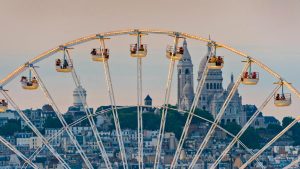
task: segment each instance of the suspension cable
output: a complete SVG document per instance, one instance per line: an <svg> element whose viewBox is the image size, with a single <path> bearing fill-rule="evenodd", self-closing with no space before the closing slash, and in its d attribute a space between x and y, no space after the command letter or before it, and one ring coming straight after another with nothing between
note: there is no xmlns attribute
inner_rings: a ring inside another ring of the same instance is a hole
<svg viewBox="0 0 300 169"><path fill-rule="evenodd" d="M163 108L161 116L162 116L161 119L160 127L157 140L156 154L155 156L154 169L158 169L159 167L161 151L162 144L164 136L165 126L167 115L168 107L170 98L171 88L173 76L175 62L176 60L171 58L173 55L177 55L177 48L179 39L179 35L175 35L174 40L172 55L170 59L168 73L167 82L165 92Z"/></svg>
<svg viewBox="0 0 300 169"><path fill-rule="evenodd" d="M208 65L209 59L215 52L214 53L215 48L210 48L215 45L211 41L208 45L209 49L209 53L208 54L207 59L204 70L202 74L201 78L197 85L196 90L195 96L192 103L185 125L183 129L182 134L178 143L178 145L173 159L171 164L170 169L174 169L176 167L178 159L182 150L183 145L188 133L188 130L190 125L199 101L200 95L205 83L205 81L209 71ZM199 64L199 70L201 65L202 64Z"/></svg>
<svg viewBox="0 0 300 169"><path fill-rule="evenodd" d="M52 107L58 118L65 129L70 138L71 141L74 145L76 149L82 158L86 165L89 169L93 169L93 167L91 163L86 155L84 151L78 142L72 131L69 127L63 116L58 107L54 101L54 100L50 94L41 78L36 70L33 66L30 66L30 69L32 73L33 73L39 84L43 93L47 99L49 103Z"/></svg>
<svg viewBox="0 0 300 169"><path fill-rule="evenodd" d="M236 81L230 92L227 97L222 107L217 115L217 116L214 122L210 128L204 139L201 144L198 150L189 167L189 169L195 168L194 167L195 165L207 144L209 140L213 134L215 130L217 124L220 122L223 115L230 101L236 92L236 91L238 87L241 82L241 78L244 72L248 69L249 65L247 62L243 69L240 75L238 76Z"/></svg>
<svg viewBox="0 0 300 169"><path fill-rule="evenodd" d="M94 135L96 140L96 142L99 148L103 159L107 168L111 169L112 167L110 162L104 146L100 136L94 120L92 117L92 113L85 100L84 99L83 92L81 91L78 92L80 100L83 106L85 112L88 118L88 120L90 124ZM75 64L71 63L73 65L72 72L72 77L76 87L80 89L82 87L78 76L75 70L74 65ZM70 62L72 62L68 50L65 50L67 54L67 56Z"/></svg>
<svg viewBox="0 0 300 169"><path fill-rule="evenodd" d="M279 85L278 85L265 100L263 103L256 111L247 122L239 132L233 139L221 154L218 158L213 164L210 168L211 169L212 169L216 168L219 163L220 163L223 158L230 150L236 143L238 140L244 133L247 129L252 123L260 113L267 105L269 102L273 97L280 87Z"/></svg>
<svg viewBox="0 0 300 169"><path fill-rule="evenodd" d="M6 99L7 100L8 100L13 107L18 113L20 116L25 122L32 130L41 140L43 143L49 150L57 159L62 165L64 168L71 169L70 167L65 161L57 152L49 143L48 141L40 132L28 118L24 113L23 110L22 112L18 106L7 93L6 91L2 90L0 90L0 91Z"/></svg>
<svg viewBox="0 0 300 169"><path fill-rule="evenodd" d="M24 154L19 151L11 144L1 136L0 137L0 142L1 142L8 148L21 158L24 162L28 163L29 165L35 169L38 169L38 167L27 158Z"/></svg>
<svg viewBox="0 0 300 169"><path fill-rule="evenodd" d="M117 108L115 99L113 87L112 83L111 76L109 68L108 60L105 60L103 63L105 75L105 78L107 86L109 96L110 100L113 117L116 130L116 134L120 150L123 167L124 169L128 169L128 167L126 153L123 140L122 133L119 120ZM104 56L105 44L103 36L101 39L100 37L100 46L104 47L102 51L100 47L101 55L102 57L106 57Z"/></svg>
<svg viewBox="0 0 300 169"><path fill-rule="evenodd" d="M293 121L285 128L270 141L262 148L254 155L245 163L240 167L240 169L244 169L245 168L252 162L268 148L277 140L291 128L300 120L300 116L299 116Z"/></svg>

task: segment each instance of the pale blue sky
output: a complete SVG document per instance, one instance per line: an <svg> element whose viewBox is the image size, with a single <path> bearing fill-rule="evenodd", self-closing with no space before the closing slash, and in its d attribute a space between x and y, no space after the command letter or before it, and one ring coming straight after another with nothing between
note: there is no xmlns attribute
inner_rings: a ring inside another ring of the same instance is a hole
<svg viewBox="0 0 300 169"><path fill-rule="evenodd" d="M220 0L211 1L207 0L182 1L172 0L160 1L156 0L148 1L135 0L119 1L101 1L97 0L83 1L62 0L42 1L30 0L22 1L12 0L8 1L0 0L0 20L1 24L0 35L0 78L4 77L18 66L44 51L60 44L89 34L129 28L157 28L180 31L206 37L210 34L214 40L230 45L262 61L291 82L299 90L300 86L298 63L300 59L299 43L300 35L300 1L296 0L283 1L279 0L249 0L245 1L231 0L224 1ZM128 45L134 42L135 38L127 36L112 38L108 44L111 49L111 67L117 102L121 104L135 104L136 98L135 88L136 82L136 61L129 57ZM156 105L162 104L164 90L166 81L168 61L164 55L165 46L173 41L170 37L154 36L145 37L150 49L149 55L144 62L144 95L149 93L153 98ZM98 105L109 104L104 81L102 65L91 62L88 51L99 43L91 42L76 48L73 52L76 66L84 85L88 92L88 100L90 105L94 107ZM72 103L72 91L74 86L69 75L56 73L53 68L55 56L40 63L40 72L54 96L62 110ZM243 102L259 105L274 87L272 78L265 73L261 73L262 78L260 84L254 87L246 87L242 86L239 90L243 96ZM35 107L40 107L46 100L40 91L29 92L21 90L17 79L7 86L12 95L22 108ZM231 71L237 76L242 67L240 58L223 50L219 51L226 56L226 65L224 69L224 82L226 87ZM278 117L289 115L295 116L300 115L299 108L299 100L294 95L293 106L279 109L270 104L265 111L267 115L274 115ZM188 41L190 52L193 58L195 79L198 63L206 52L205 44L194 41ZM175 105L176 99L176 80L174 80L171 102Z"/></svg>

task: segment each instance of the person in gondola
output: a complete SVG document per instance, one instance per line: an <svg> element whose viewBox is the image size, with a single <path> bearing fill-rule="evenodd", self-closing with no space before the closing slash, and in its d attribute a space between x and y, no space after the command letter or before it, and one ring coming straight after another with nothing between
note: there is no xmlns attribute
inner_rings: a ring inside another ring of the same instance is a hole
<svg viewBox="0 0 300 169"><path fill-rule="evenodd" d="M216 66L221 66L222 62L223 62L221 56L218 56L216 63Z"/></svg>
<svg viewBox="0 0 300 169"><path fill-rule="evenodd" d="M216 56L212 56L209 61L211 63L216 63L217 59Z"/></svg>
<svg viewBox="0 0 300 169"><path fill-rule="evenodd" d="M286 99L284 94L282 94L281 99L281 100L285 100Z"/></svg>
<svg viewBox="0 0 300 169"><path fill-rule="evenodd" d="M277 94L275 99L278 100L280 100L280 94Z"/></svg>
<svg viewBox="0 0 300 169"><path fill-rule="evenodd" d="M108 49L104 49L104 57L108 59L109 57Z"/></svg>
<svg viewBox="0 0 300 169"><path fill-rule="evenodd" d="M252 78L255 79L257 78L257 76L256 72L253 72Z"/></svg>
<svg viewBox="0 0 300 169"><path fill-rule="evenodd" d="M179 49L179 53L182 54L184 53L184 51L183 47L180 47Z"/></svg>
<svg viewBox="0 0 300 169"><path fill-rule="evenodd" d="M27 82L27 77L23 76L22 75L21 80L22 83Z"/></svg>
<svg viewBox="0 0 300 169"><path fill-rule="evenodd" d="M91 55L95 55L93 56L97 55L97 52L95 48L93 50L92 48Z"/></svg>
<svg viewBox="0 0 300 169"><path fill-rule="evenodd" d="M37 77L33 77L32 82L33 83L38 83L37 79L35 78Z"/></svg>
<svg viewBox="0 0 300 169"><path fill-rule="evenodd" d="M248 72L245 72L244 74L244 78L248 78Z"/></svg>
<svg viewBox="0 0 300 169"><path fill-rule="evenodd" d="M144 51L144 47L141 43L140 47L140 51Z"/></svg>
<svg viewBox="0 0 300 169"><path fill-rule="evenodd" d="M63 68L64 69L66 69L68 67L68 63L66 59L64 59Z"/></svg>
<svg viewBox="0 0 300 169"><path fill-rule="evenodd" d="M137 50L137 44L135 44L131 52L133 54L135 54Z"/></svg>
<svg viewBox="0 0 300 169"><path fill-rule="evenodd" d="M60 66L61 65L61 61L62 60L58 59L56 61L56 66Z"/></svg>

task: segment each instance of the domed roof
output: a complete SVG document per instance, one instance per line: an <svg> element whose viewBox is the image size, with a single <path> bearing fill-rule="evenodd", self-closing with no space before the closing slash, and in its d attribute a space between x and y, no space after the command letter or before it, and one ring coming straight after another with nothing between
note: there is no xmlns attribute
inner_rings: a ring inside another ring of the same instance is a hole
<svg viewBox="0 0 300 169"><path fill-rule="evenodd" d="M193 96L194 92L193 94L193 89L192 85L188 82L189 83L186 83L183 89L183 93L185 97Z"/></svg>

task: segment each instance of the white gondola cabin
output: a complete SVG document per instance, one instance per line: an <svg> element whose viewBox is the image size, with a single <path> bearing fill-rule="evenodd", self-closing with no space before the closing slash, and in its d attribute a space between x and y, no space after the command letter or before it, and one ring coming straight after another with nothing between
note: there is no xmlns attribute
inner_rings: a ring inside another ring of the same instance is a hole
<svg viewBox="0 0 300 169"><path fill-rule="evenodd" d="M38 88L39 86L38 82L35 77L31 78L31 77L28 78L24 76L21 78L21 82L20 80L23 89L28 90L34 90Z"/></svg>
<svg viewBox="0 0 300 169"><path fill-rule="evenodd" d="M62 59L57 59L55 62L56 67L56 71L59 72L67 73L72 71L73 67L71 63L65 59L61 60Z"/></svg>
<svg viewBox="0 0 300 169"><path fill-rule="evenodd" d="M130 53L131 57L135 57L140 58L145 57L147 54L147 45L145 44L140 44L139 49L137 48L137 44L131 44L130 47Z"/></svg>
<svg viewBox="0 0 300 169"><path fill-rule="evenodd" d="M1 113L5 112L8 108L8 103L3 99L1 100L0 101L0 113Z"/></svg>
<svg viewBox="0 0 300 169"><path fill-rule="evenodd" d="M92 49L91 54L91 56L93 61L102 62L107 61L109 58L109 49L105 48L105 49L98 48L96 49L97 48Z"/></svg>
<svg viewBox="0 0 300 169"><path fill-rule="evenodd" d="M247 85L256 85L258 83L259 79L259 72L247 72L249 71L243 73L243 77L241 79L241 83Z"/></svg>
<svg viewBox="0 0 300 169"><path fill-rule="evenodd" d="M211 56L213 57L209 58L208 67L210 69L222 69L224 65L224 58L221 56Z"/></svg>
<svg viewBox="0 0 300 169"><path fill-rule="evenodd" d="M291 105L291 94L289 93L283 93L279 94L279 93L275 95L274 98L274 102L275 106L279 107L283 107Z"/></svg>
<svg viewBox="0 0 300 169"><path fill-rule="evenodd" d="M174 53L174 47L169 45L168 47L167 45L166 53L166 57L173 60L180 60L182 57L184 53L184 48L182 47L177 47Z"/></svg>

